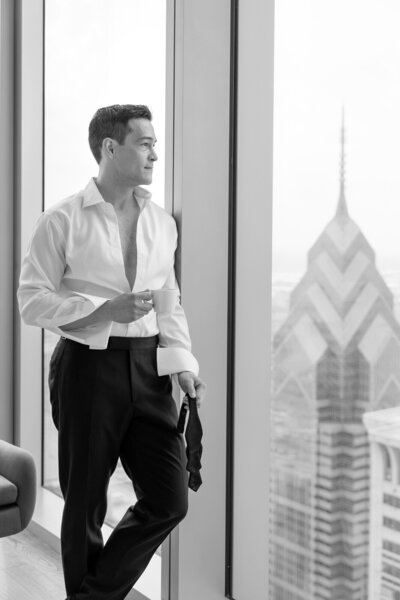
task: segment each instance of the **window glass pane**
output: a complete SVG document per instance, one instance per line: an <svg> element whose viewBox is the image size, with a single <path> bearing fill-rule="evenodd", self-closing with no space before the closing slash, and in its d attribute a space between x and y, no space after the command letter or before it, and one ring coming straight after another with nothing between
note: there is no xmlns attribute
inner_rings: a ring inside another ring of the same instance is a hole
<svg viewBox="0 0 400 600"><path fill-rule="evenodd" d="M274 130L273 353L270 544L270 600L355 600L400 598L400 572L397 565L400 545L399 425L400 399L400 255L398 237L400 184L399 155L400 123L400 82L398 75L400 64L400 6L397 0L308 0L280 0L276 1Z"/></svg>
<svg viewBox="0 0 400 600"><path fill-rule="evenodd" d="M153 122L158 140L157 149L158 159L151 188L154 202L164 206L164 194L166 19L166 0L45 0L45 157L44 178L45 184L44 209L84 188L90 177L97 175L97 165L90 151L87 139L89 121L99 107L114 104L148 104L153 114ZM44 486L59 494L57 455L57 433L51 419L47 382L49 360L58 337L45 330L44 342ZM131 484L119 463L110 483L106 522L113 527L135 500ZM160 598L160 564L158 574L146 583L146 589L137 588L153 599Z"/></svg>

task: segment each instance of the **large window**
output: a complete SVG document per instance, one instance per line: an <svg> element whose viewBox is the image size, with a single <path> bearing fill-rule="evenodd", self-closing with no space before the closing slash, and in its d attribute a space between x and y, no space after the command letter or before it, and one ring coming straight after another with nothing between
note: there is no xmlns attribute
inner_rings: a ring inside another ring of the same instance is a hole
<svg viewBox="0 0 400 600"><path fill-rule="evenodd" d="M312 600L320 597L365 600L368 596L368 578L378 577L379 598L397 598L400 590L398 571L387 566L379 573L369 568L369 549L377 533L369 530L371 488L369 476L370 448L362 417L366 411L400 406L400 254L398 244L400 177L399 165L400 89L398 74L400 66L400 6L396 0L311 0L307 2L280 0L276 2L275 39L273 301L273 341L272 440L271 447L270 600ZM394 524L396 520L398 498L393 498L391 509ZM400 537L391 526L394 548Z"/></svg>
<svg viewBox="0 0 400 600"><path fill-rule="evenodd" d="M165 146L166 29L166 0L157 0L151 3L140 0L45 0L45 98L44 129L44 209L85 187L90 177L97 174L97 165L90 151L87 140L88 123L98 107L114 104L147 104L153 112L153 121L158 140L157 151L159 157L151 190L156 203L164 206ZM59 337L44 331L44 412L44 486L60 495L57 458L57 431L52 423L47 384L49 359ZM106 523L114 527L128 507L136 501L132 486L119 462L109 487ZM160 566L158 582L154 581L151 598L160 598Z"/></svg>

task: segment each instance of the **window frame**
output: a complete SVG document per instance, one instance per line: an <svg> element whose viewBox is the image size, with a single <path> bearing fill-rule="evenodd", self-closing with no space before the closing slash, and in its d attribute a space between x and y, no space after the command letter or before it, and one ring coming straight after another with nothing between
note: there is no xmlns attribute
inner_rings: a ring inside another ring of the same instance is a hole
<svg viewBox="0 0 400 600"><path fill-rule="evenodd" d="M273 174L274 34L274 0L247 0L239 3L237 151L237 219L236 244L236 322L234 375L235 379L234 472L234 499L233 595L236 600L264 600L268 593L269 550L268 546L269 470L271 367L272 363L271 343L272 226ZM242 515L254 516L246 519Z"/></svg>
<svg viewBox="0 0 400 600"><path fill-rule="evenodd" d="M14 11L14 6L11 0L1 0L0 5L0 125L3 143L0 152L0 179L2 183L1 207L2 215L0 226L0 262L2 286L0 292L0 299L2 310L0 316L0 325L4 347L8 349L3 354L0 366L0 381L2 401L0 407L0 438L11 443L14 437L13 426L14 408L13 404L15 343L13 337L15 307L14 302L14 266L13 255L14 237L13 224L15 212L15 206L13 202L14 190L14 87L14 33L13 29Z"/></svg>

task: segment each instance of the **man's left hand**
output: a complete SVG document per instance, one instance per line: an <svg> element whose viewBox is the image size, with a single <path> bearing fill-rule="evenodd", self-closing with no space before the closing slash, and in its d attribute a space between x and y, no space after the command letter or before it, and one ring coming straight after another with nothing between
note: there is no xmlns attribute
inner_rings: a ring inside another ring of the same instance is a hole
<svg viewBox="0 0 400 600"><path fill-rule="evenodd" d="M189 395L191 398L197 397L197 407L200 408L205 396L206 384L197 376L193 372L187 371L182 372L178 373L178 378L179 384L184 393Z"/></svg>

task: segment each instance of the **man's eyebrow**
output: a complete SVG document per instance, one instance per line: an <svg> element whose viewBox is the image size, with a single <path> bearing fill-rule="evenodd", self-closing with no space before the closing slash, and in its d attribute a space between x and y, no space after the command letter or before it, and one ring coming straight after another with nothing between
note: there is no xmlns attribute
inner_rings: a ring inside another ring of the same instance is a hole
<svg viewBox="0 0 400 600"><path fill-rule="evenodd" d="M150 136L143 136L139 138L138 137L138 141L145 140L150 140L155 142L153 143L157 142L157 139Z"/></svg>

